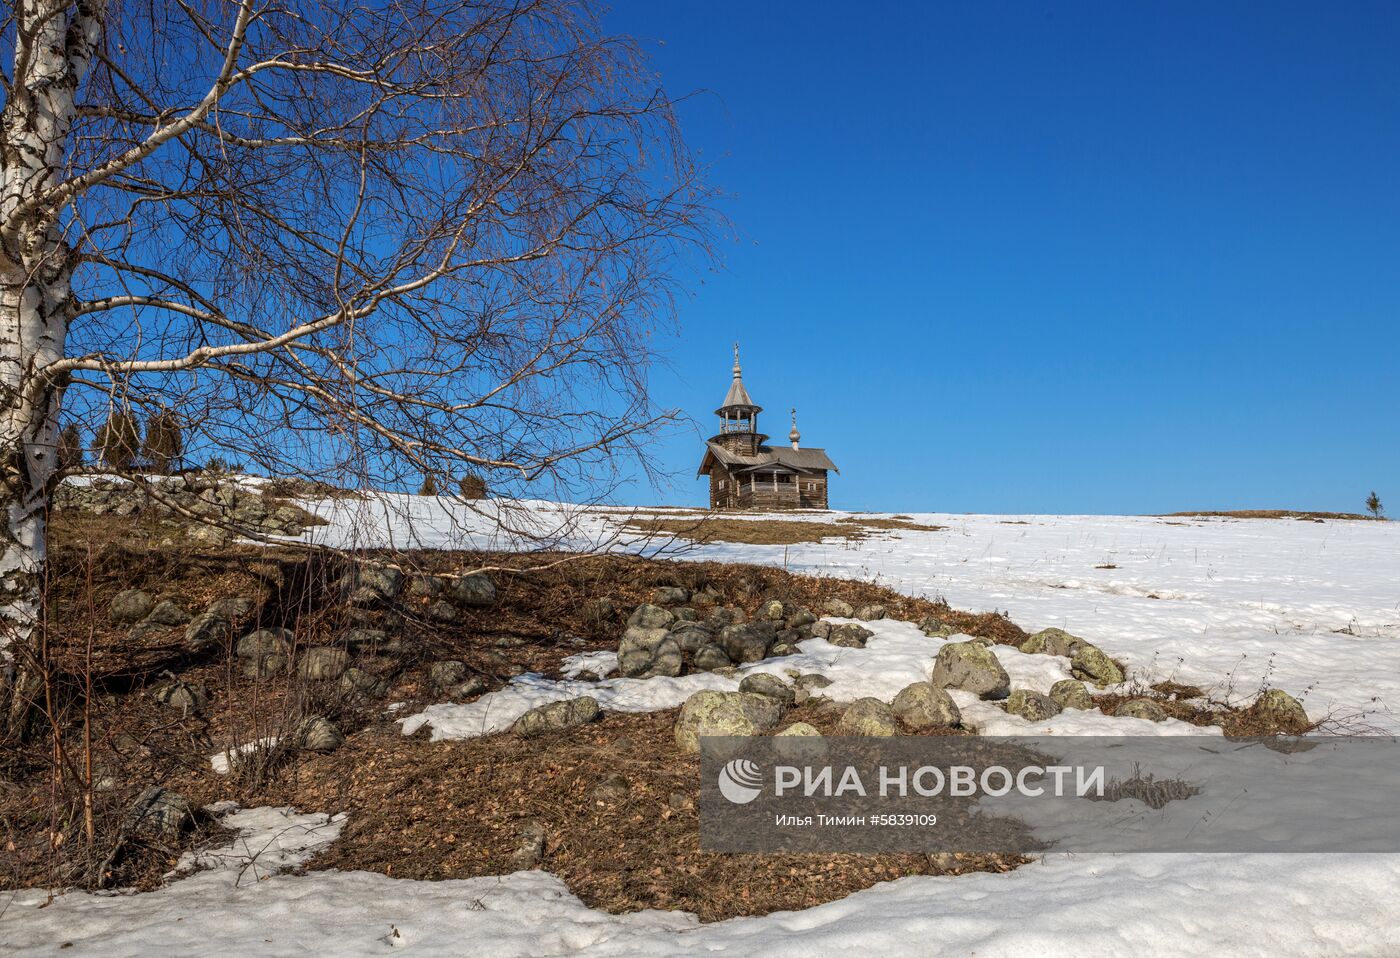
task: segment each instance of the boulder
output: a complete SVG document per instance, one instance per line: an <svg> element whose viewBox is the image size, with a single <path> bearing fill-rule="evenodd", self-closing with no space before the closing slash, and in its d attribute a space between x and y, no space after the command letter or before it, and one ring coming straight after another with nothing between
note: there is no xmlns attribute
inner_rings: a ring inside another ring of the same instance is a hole
<svg viewBox="0 0 1400 958"><path fill-rule="evenodd" d="M809 737L822 738L821 732L813 726L805 722L796 722L791 725L775 733L775 737Z"/></svg>
<svg viewBox="0 0 1400 958"><path fill-rule="evenodd" d="M786 614L786 611L782 602L776 599L770 599L760 604L757 614L760 619L775 622L783 620Z"/></svg>
<svg viewBox="0 0 1400 958"><path fill-rule="evenodd" d="M364 564L353 567L341 580L340 589L343 594L362 602L377 600L392 600L398 596L403 587L404 577L401 571L391 567Z"/></svg>
<svg viewBox="0 0 1400 958"><path fill-rule="evenodd" d="M164 600L155 605L142 622L167 627L182 626L191 621L191 615L171 600Z"/></svg>
<svg viewBox="0 0 1400 958"><path fill-rule="evenodd" d="M216 547L228 544L232 538L231 532L222 527L199 522L187 526L185 530L185 537L189 542L204 546Z"/></svg>
<svg viewBox="0 0 1400 958"><path fill-rule="evenodd" d="M343 694L352 699L359 700L370 700L379 698L387 693L389 684L386 680L353 666L346 669L339 678L338 688Z"/></svg>
<svg viewBox="0 0 1400 958"><path fill-rule="evenodd" d="M287 672L289 668L289 659L287 655L276 653L261 656L244 658L242 668L243 674L251 678L264 678L279 675Z"/></svg>
<svg viewBox="0 0 1400 958"><path fill-rule="evenodd" d="M719 643L725 650L731 660L736 663L745 663L759 661L766 657L776 638L776 631L771 622L753 623L727 626L722 629L719 636Z"/></svg>
<svg viewBox="0 0 1400 958"><path fill-rule="evenodd" d="M765 733L775 728L781 717L783 709L780 703L769 697L750 693L704 690L692 694L681 708L674 730L676 744L685 752L698 752L700 747L699 738L706 736L751 736Z"/></svg>
<svg viewBox="0 0 1400 958"><path fill-rule="evenodd" d="M676 642L684 654L693 655L703 646L714 642L715 630L705 623L695 622L679 622L670 632L671 636Z"/></svg>
<svg viewBox="0 0 1400 958"><path fill-rule="evenodd" d="M1022 642L1019 646L1020 651L1030 654L1043 654L1070 657L1079 649L1090 645L1085 640L1057 628L1047 628L1035 633Z"/></svg>
<svg viewBox="0 0 1400 958"><path fill-rule="evenodd" d="M295 636L290 630L283 628L266 628L251 632L241 638L236 647L236 655L240 658L258 658L271 654L287 655L290 651Z"/></svg>
<svg viewBox="0 0 1400 958"><path fill-rule="evenodd" d="M192 618L185 629L184 638L187 650L195 654L201 654L221 648L232 632L232 627L227 619L211 611L206 611Z"/></svg>
<svg viewBox="0 0 1400 958"><path fill-rule="evenodd" d="M1074 679L1066 679L1055 682L1050 689L1050 696L1062 709L1069 708L1081 710L1092 710L1095 706L1091 696L1082 682Z"/></svg>
<svg viewBox="0 0 1400 958"><path fill-rule="evenodd" d="M711 610L706 619L707 623L718 630L728 625L741 624L748 620L743 610L736 607L727 606L725 607L717 607Z"/></svg>
<svg viewBox="0 0 1400 958"><path fill-rule="evenodd" d="M795 643L783 641L777 641L770 650L769 657L782 657L799 654L801 651Z"/></svg>
<svg viewBox="0 0 1400 958"><path fill-rule="evenodd" d="M801 608L791 614L786 621L786 626L789 628L798 629L815 624L818 620L816 615L806 608Z"/></svg>
<svg viewBox="0 0 1400 958"><path fill-rule="evenodd" d="M455 701L462 701L474 698L485 692L487 688L487 682L482 676L473 675L449 689L448 696Z"/></svg>
<svg viewBox="0 0 1400 958"><path fill-rule="evenodd" d="M828 639L833 628L835 628L835 624L827 621L818 621L811 625L809 631L810 636L824 639Z"/></svg>
<svg viewBox="0 0 1400 958"><path fill-rule="evenodd" d="M470 608L482 608L489 607L495 603L497 596L497 588L491 577L485 573L477 573L451 580L446 590L451 600L462 606Z"/></svg>
<svg viewBox="0 0 1400 958"><path fill-rule="evenodd" d="M918 625L920 631L927 636L932 637L946 638L959 633L958 629L953 625L935 616L929 616L920 621Z"/></svg>
<svg viewBox="0 0 1400 958"><path fill-rule="evenodd" d="M691 594L689 590L681 587L673 586L661 586L654 589L652 593L652 603L657 606L683 605L691 600Z"/></svg>
<svg viewBox="0 0 1400 958"><path fill-rule="evenodd" d="M345 738L335 724L323 717L310 717L303 720L298 727L296 740L299 748L308 751L327 753L335 750L345 743Z"/></svg>
<svg viewBox="0 0 1400 958"><path fill-rule="evenodd" d="M693 667L697 671L712 671L730 667L734 664L723 647L715 643L710 643L700 647L695 653L692 660Z"/></svg>
<svg viewBox="0 0 1400 958"><path fill-rule="evenodd" d="M666 629L631 626L624 632L618 648L618 662L620 675L627 677L645 678L655 676L679 676L682 669L682 652L677 640Z"/></svg>
<svg viewBox="0 0 1400 958"><path fill-rule="evenodd" d="M827 599L823 606L826 613L837 617L843 617L848 618L854 616L854 608L847 602L838 598Z"/></svg>
<svg viewBox="0 0 1400 958"><path fill-rule="evenodd" d="M544 855L547 834L544 825L537 821L527 821L521 825L517 832L517 843L510 860L513 870L529 870L539 865Z"/></svg>
<svg viewBox="0 0 1400 958"><path fill-rule="evenodd" d="M761 695L771 698L777 701L785 708L794 704L794 690L775 675L764 673L755 673L745 677L739 684L739 691Z"/></svg>
<svg viewBox="0 0 1400 958"><path fill-rule="evenodd" d="M190 715L200 713L206 706L210 697L205 685L197 683L188 683L181 680L177 680L156 688L152 694L156 701L178 710L183 714Z"/></svg>
<svg viewBox="0 0 1400 958"><path fill-rule="evenodd" d="M411 576L408 585L408 594L414 598L439 599L446 590L446 583L441 577L431 575L422 574Z"/></svg>
<svg viewBox="0 0 1400 958"><path fill-rule="evenodd" d="M145 619L155 607L156 601L149 593L138 589L129 589L118 593L109 605L109 617L112 622L120 624L130 624Z"/></svg>
<svg viewBox="0 0 1400 958"><path fill-rule="evenodd" d="M512 726L512 731L524 738L578 726L592 721L600 714L597 700L591 697L580 697L551 703L531 709L520 716Z"/></svg>
<svg viewBox="0 0 1400 958"><path fill-rule="evenodd" d="M1306 731L1312 724L1302 704L1294 697L1281 689L1269 689L1262 693L1249 709L1251 715L1265 723L1271 731L1296 734Z"/></svg>
<svg viewBox="0 0 1400 958"><path fill-rule="evenodd" d="M205 614L210 614L231 622L236 622L251 614L256 605L255 601L251 598L240 596L219 598L210 603L205 610Z"/></svg>
<svg viewBox="0 0 1400 958"><path fill-rule="evenodd" d="M430 604L425 613L430 620L443 624L449 624L458 620L459 614L456 606L444 599L438 599Z"/></svg>
<svg viewBox="0 0 1400 958"><path fill-rule="evenodd" d="M992 651L982 644L974 642L948 642L941 647L935 659L930 681L937 688L953 688L974 693L983 698L998 699L1006 697L1010 688L1008 675Z"/></svg>
<svg viewBox="0 0 1400 958"><path fill-rule="evenodd" d="M140 793L130 808L128 814L128 829L135 834L152 837L158 840L169 840L175 838L193 822L193 807L182 795L158 786L150 786Z"/></svg>
<svg viewBox="0 0 1400 958"><path fill-rule="evenodd" d="M429 670L429 681L435 688L444 688L462 682L468 674L468 668L464 662L456 660L445 660L430 664Z"/></svg>
<svg viewBox="0 0 1400 958"><path fill-rule="evenodd" d="M646 629L665 629L670 627L676 619L671 611L650 603L638 606L628 618L626 625L630 628L634 627Z"/></svg>
<svg viewBox="0 0 1400 958"><path fill-rule="evenodd" d="M906 687L895 696L891 708L894 716L907 726L918 729L955 727L961 724L961 714L956 704L944 689L934 687L930 682L917 682Z"/></svg>
<svg viewBox="0 0 1400 958"><path fill-rule="evenodd" d="M1071 672L1074 677L1091 682L1100 687L1118 684L1124 681L1123 672L1108 656L1096 647L1085 643L1077 648L1071 656Z"/></svg>
<svg viewBox="0 0 1400 958"><path fill-rule="evenodd" d="M382 629L361 626L357 626L347 630L341 637L346 646L357 652L369 652L387 646L390 642L388 634Z"/></svg>
<svg viewBox="0 0 1400 958"><path fill-rule="evenodd" d="M1019 688L1011 691L1006 701L1006 711L1010 714L1017 715L1031 722L1044 721L1060 713L1062 707L1050 696L1029 689Z"/></svg>
<svg viewBox="0 0 1400 958"><path fill-rule="evenodd" d="M697 610L688 606L682 606L672 609L677 623L686 622L699 622L700 616Z"/></svg>
<svg viewBox="0 0 1400 958"><path fill-rule="evenodd" d="M1121 703L1114 711L1114 715L1120 717L1131 717L1156 722L1166 721L1169 717L1168 713L1158 704L1148 699L1138 698Z"/></svg>
<svg viewBox="0 0 1400 958"><path fill-rule="evenodd" d="M811 673L798 676L794 682L794 689L795 703L799 704L814 696L814 693L831 685L833 681L820 673Z"/></svg>
<svg viewBox="0 0 1400 958"><path fill-rule="evenodd" d="M325 681L339 678L349 665L350 659L349 653L339 647L310 647L302 653L298 666L298 673L304 678L314 681Z"/></svg>
<svg viewBox="0 0 1400 958"><path fill-rule="evenodd" d="M838 723L839 734L851 736L887 737L898 735L898 730L894 714L890 707L877 698L865 697L852 702L845 710Z"/></svg>
<svg viewBox="0 0 1400 958"><path fill-rule="evenodd" d="M855 617L864 621L870 621L881 620L887 617L887 609L883 604L873 603L862 606L855 611Z"/></svg>
<svg viewBox="0 0 1400 958"><path fill-rule="evenodd" d="M847 648L864 648L867 640L876 633L856 623L848 623L831 626L825 639L832 645Z"/></svg>

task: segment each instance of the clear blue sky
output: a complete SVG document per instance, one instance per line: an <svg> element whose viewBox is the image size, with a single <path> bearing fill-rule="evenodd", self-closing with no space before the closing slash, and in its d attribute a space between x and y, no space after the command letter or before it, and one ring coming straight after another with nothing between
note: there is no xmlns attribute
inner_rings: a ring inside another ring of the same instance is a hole
<svg viewBox="0 0 1400 958"><path fill-rule="evenodd" d="M1388 3L877 3L630 0L614 4L607 27L642 38L672 95L701 90L683 108L684 133L712 168L737 236L719 247L723 262L680 307L682 330L655 382L657 400L695 416L698 429L657 444L653 454L676 482L658 494L639 486L623 499L701 504L705 485L692 477L729 376L731 342L742 340L747 383L774 437L786 436L788 407L797 406L805 444L826 447L841 468L830 497L835 508L938 511L1140 513L1196 508L1287 507L1356 511L1372 487L1400 514L1400 4Z"/></svg>

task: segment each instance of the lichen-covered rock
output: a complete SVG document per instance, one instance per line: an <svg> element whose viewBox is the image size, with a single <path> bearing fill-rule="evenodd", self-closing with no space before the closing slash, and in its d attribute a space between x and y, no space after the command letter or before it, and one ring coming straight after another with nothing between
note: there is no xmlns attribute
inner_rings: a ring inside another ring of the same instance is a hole
<svg viewBox="0 0 1400 958"><path fill-rule="evenodd" d="M647 603L638 606L628 618L627 623L628 628L657 629L665 629L670 627L675 621L674 613L657 605Z"/></svg>
<svg viewBox="0 0 1400 958"><path fill-rule="evenodd" d="M820 731L813 726L805 722L796 722L775 733L775 737L812 737L819 738L823 737Z"/></svg>
<svg viewBox="0 0 1400 958"><path fill-rule="evenodd" d="M446 589L446 583L441 577L430 575L415 575L410 578L408 585L408 595L415 598L438 599L443 595Z"/></svg>
<svg viewBox="0 0 1400 958"><path fill-rule="evenodd" d="M652 603L657 606L682 605L690 601L691 595L689 590L681 587L671 586L661 586L654 589L652 593Z"/></svg>
<svg viewBox="0 0 1400 958"><path fill-rule="evenodd" d="M227 619L211 611L206 611L192 618L186 627L184 635L186 649L193 654L203 654L221 648L231 635L232 627Z"/></svg>
<svg viewBox="0 0 1400 958"><path fill-rule="evenodd" d="M838 617L848 618L854 616L854 610L850 603L838 598L827 599L823 607L827 614Z"/></svg>
<svg viewBox="0 0 1400 958"><path fill-rule="evenodd" d="M1020 651L1030 654L1043 654L1068 657L1072 656L1078 649L1090 645L1083 639L1057 628L1047 628L1035 633L1022 642L1019 647Z"/></svg>
<svg viewBox="0 0 1400 958"><path fill-rule="evenodd" d="M199 683L188 683L179 679L156 688L153 693L155 700L187 715L192 715L203 711L209 700L209 694L205 686Z"/></svg>
<svg viewBox="0 0 1400 958"><path fill-rule="evenodd" d="M155 605L142 622L150 624L167 627L182 626L191 621L191 615L171 600L166 599Z"/></svg>
<svg viewBox="0 0 1400 958"><path fill-rule="evenodd" d="M205 614L211 614L230 622L236 622L251 614L256 605L255 601L251 598L243 596L232 596L214 600L205 609Z"/></svg>
<svg viewBox="0 0 1400 958"><path fill-rule="evenodd" d="M236 655L240 658L256 658L272 654L287 655L294 640L293 632L284 628L266 628L251 632L240 639L236 647Z"/></svg>
<svg viewBox="0 0 1400 958"><path fill-rule="evenodd" d="M387 693L389 683L384 679L353 666L346 669L339 678L338 689L346 696L357 701L378 699Z"/></svg>
<svg viewBox="0 0 1400 958"><path fill-rule="evenodd" d="M715 643L710 643L700 647L693 656L692 663L695 670L708 672L730 667L734 664L723 647Z"/></svg>
<svg viewBox="0 0 1400 958"><path fill-rule="evenodd" d="M799 608L788 616L786 623L786 628L798 629L815 624L818 620L816 615L806 608Z"/></svg>
<svg viewBox="0 0 1400 958"><path fill-rule="evenodd" d="M182 795L158 786L150 786L141 792L130 808L128 814L128 828L133 834L149 836L164 840L175 838L193 822L193 807Z"/></svg>
<svg viewBox="0 0 1400 958"><path fill-rule="evenodd" d="M814 696L818 692L832 684L832 680L819 673L811 673L798 676L793 683L794 689L795 703L799 704Z"/></svg>
<svg viewBox="0 0 1400 958"><path fill-rule="evenodd" d="M697 610L689 606L682 606L672 609L677 624L684 623L698 623L700 620L700 616Z"/></svg>
<svg viewBox="0 0 1400 958"><path fill-rule="evenodd" d="M834 646L849 648L864 648L868 639L874 635L873 631L855 623L832 625L827 635L827 641Z"/></svg>
<svg viewBox="0 0 1400 958"><path fill-rule="evenodd" d="M918 627L926 636L944 638L957 634L957 628L936 616L929 616L920 621Z"/></svg>
<svg viewBox="0 0 1400 958"><path fill-rule="evenodd" d="M1106 654L1096 647L1086 643L1076 648L1071 657L1071 671L1074 677L1091 682L1100 687L1117 684L1124 681L1123 672Z"/></svg>
<svg viewBox="0 0 1400 958"><path fill-rule="evenodd" d="M983 698L994 699L1006 698L1010 688L1009 676L996 657L988 647L976 642L948 642L941 647L935 659L930 681L936 688L953 688L974 693Z"/></svg>
<svg viewBox="0 0 1400 958"><path fill-rule="evenodd" d="M511 730L525 738L549 732L571 728L592 722L599 715L599 706L597 700L591 697L581 697L550 703L532 709L518 717Z"/></svg>
<svg viewBox="0 0 1400 958"><path fill-rule="evenodd" d="M429 667L429 681L436 688L444 688L462 682L468 674L468 668L464 662L457 660L445 660L432 663Z"/></svg>
<svg viewBox="0 0 1400 958"><path fill-rule="evenodd" d="M275 653L254 657L246 657L242 659L242 668L243 674L251 678L266 678L286 673L289 669L290 661L287 655Z"/></svg>
<svg viewBox="0 0 1400 958"><path fill-rule="evenodd" d="M775 675L764 673L757 673L746 676L740 683L739 691L767 696L777 701L784 707L791 706L794 702L794 690Z"/></svg>
<svg viewBox="0 0 1400 958"><path fill-rule="evenodd" d="M1017 715L1031 722L1044 721L1062 712L1061 706L1050 696L1028 689L1019 688L1011 691L1007 698L1005 707L1008 714Z"/></svg>
<svg viewBox="0 0 1400 958"><path fill-rule="evenodd" d="M676 639L666 629L632 626L626 630L620 641L618 649L618 662L620 675L627 677L645 678L655 676L677 676L681 674L682 664L682 652Z"/></svg>
<svg viewBox="0 0 1400 958"><path fill-rule="evenodd" d="M774 622L781 621L786 616L786 611L782 602L776 599L771 599L760 604L757 613L759 618Z"/></svg>
<svg viewBox="0 0 1400 958"><path fill-rule="evenodd" d="M720 632L719 643L725 650L731 660L739 664L759 661L767 656L776 638L776 631L771 622L758 622L727 626Z"/></svg>
<svg viewBox="0 0 1400 958"><path fill-rule="evenodd" d="M298 665L298 672L302 677L312 681L325 681L339 678L349 665L350 661L349 654L343 649L332 647L313 647L305 650L301 655Z"/></svg>
<svg viewBox="0 0 1400 958"><path fill-rule="evenodd" d="M1302 704L1294 697L1281 689L1269 689L1262 693L1249 709L1251 714L1263 722L1273 731L1285 733L1300 733L1306 731L1312 724Z"/></svg>
<svg viewBox="0 0 1400 958"><path fill-rule="evenodd" d="M386 647L390 642L388 634L382 629L359 626L349 629L343 634L342 639L350 649L363 653Z"/></svg>
<svg viewBox="0 0 1400 958"><path fill-rule="evenodd" d="M361 604L371 604L377 601L385 601L395 599L402 590L404 577L400 570L389 567L365 564L352 567L341 580L339 585L341 593L354 602Z"/></svg>
<svg viewBox="0 0 1400 958"><path fill-rule="evenodd" d="M458 620L459 614L456 606L444 599L439 599L434 601L427 607L426 614L429 619L440 624L450 624Z"/></svg>
<svg viewBox="0 0 1400 958"><path fill-rule="evenodd" d="M1121 703L1114 711L1114 715L1120 717L1131 717L1156 722L1166 721L1169 717L1168 713L1158 704L1148 699L1138 698Z"/></svg>
<svg viewBox="0 0 1400 958"><path fill-rule="evenodd" d="M836 624L823 620L813 623L810 627L810 637L829 639L830 633Z"/></svg>
<svg viewBox="0 0 1400 958"><path fill-rule="evenodd" d="M956 704L944 689L935 687L929 682L918 682L908 686L896 695L891 707L896 718L911 728L939 728L954 727L961 724L961 714Z"/></svg>
<svg viewBox="0 0 1400 958"><path fill-rule="evenodd" d="M684 654L693 655L703 646L713 643L715 639L716 631L706 623L686 621L677 623L670 633Z"/></svg>
<svg viewBox="0 0 1400 958"><path fill-rule="evenodd" d="M839 734L851 736L886 737L898 735L898 729L893 712L889 706L874 697L865 697L852 702L843 713L838 723Z"/></svg>
<svg viewBox="0 0 1400 958"><path fill-rule="evenodd" d="M459 605L469 608L483 608L492 606L497 598L497 588L491 577L485 573L477 573L450 580L446 590L450 599Z"/></svg>
<svg viewBox="0 0 1400 958"><path fill-rule="evenodd" d="M130 624L145 619L155 607L157 601L148 593L139 589L129 589L118 593L109 605L109 617L112 622L120 624Z"/></svg>
<svg viewBox="0 0 1400 958"><path fill-rule="evenodd" d="M778 725L783 711L780 703L768 697L751 693L704 690L690 696L683 705L677 719L674 732L677 745L685 752L698 752L700 747L699 738L706 736L751 736L768 732Z"/></svg>
<svg viewBox="0 0 1400 958"><path fill-rule="evenodd" d="M324 717L309 717L301 722L298 727L296 740L299 748L308 751L324 753L333 751L344 744L345 738L336 725Z"/></svg>
<svg viewBox="0 0 1400 958"><path fill-rule="evenodd" d="M864 621L873 621L883 619L887 617L887 609L883 604L873 603L861 607L855 611L855 617Z"/></svg>
<svg viewBox="0 0 1400 958"><path fill-rule="evenodd" d="M1050 696L1062 709L1067 708L1082 710L1092 710L1095 706L1091 696L1083 683L1074 679L1066 679L1055 682L1050 689Z"/></svg>

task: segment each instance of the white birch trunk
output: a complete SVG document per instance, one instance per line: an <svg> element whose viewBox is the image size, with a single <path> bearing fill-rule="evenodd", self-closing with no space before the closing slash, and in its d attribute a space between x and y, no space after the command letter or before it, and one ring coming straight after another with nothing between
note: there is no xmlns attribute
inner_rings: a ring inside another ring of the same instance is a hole
<svg viewBox="0 0 1400 958"><path fill-rule="evenodd" d="M57 426L63 383L45 376L46 367L62 358L72 310L71 252L61 232L57 211L38 201L59 182L80 82L90 62L105 11L103 0L70 4L57 0L29 0L16 4L17 37L12 89L0 119L0 290L0 517L0 645L11 645L0 703L0 741L22 733L41 679L34 666L36 658L33 641L41 612L47 506L57 472Z"/></svg>

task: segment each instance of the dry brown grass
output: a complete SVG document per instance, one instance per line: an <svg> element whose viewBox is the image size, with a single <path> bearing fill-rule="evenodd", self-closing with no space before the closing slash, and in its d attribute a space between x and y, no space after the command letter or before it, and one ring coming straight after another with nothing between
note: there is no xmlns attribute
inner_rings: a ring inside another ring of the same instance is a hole
<svg viewBox="0 0 1400 958"><path fill-rule="evenodd" d="M1264 510L1204 511L1176 512L1160 517L1173 518L1222 518L1245 519L1287 519L1321 521L1325 520L1370 521L1388 521L1383 518L1363 514L1290 510Z"/></svg>
<svg viewBox="0 0 1400 958"><path fill-rule="evenodd" d="M902 519L890 518L842 517L833 522L772 519L742 519L726 518L721 514L707 513L697 518L649 518L628 520L624 525L630 530L653 536L671 536L702 544L716 542L763 545L786 545L824 541L828 539L861 540L878 531L908 531L931 532L942 531L947 527L921 524Z"/></svg>
<svg viewBox="0 0 1400 958"><path fill-rule="evenodd" d="M520 826L527 821L543 824L548 838L540 866L561 877L586 904L618 913L646 909L685 909L707 921L809 907L840 898L877 883L911 875L1010 870L1027 860L1019 856L958 855L936 864L928 855L711 854L700 850L696 804L699 772L696 756L678 753L673 740L674 711L641 715L607 714L597 724L533 739L499 736L476 740L435 743L406 741L392 729L361 736L340 752L307 760L294 780L255 799L260 802L320 808L332 806L349 811L349 822L336 843L310 863L309 867L368 870L396 877L439 880L510 872ZM603 799L592 790L617 774L625 780L625 796ZM794 710L789 720L813 720L812 708Z"/></svg>

